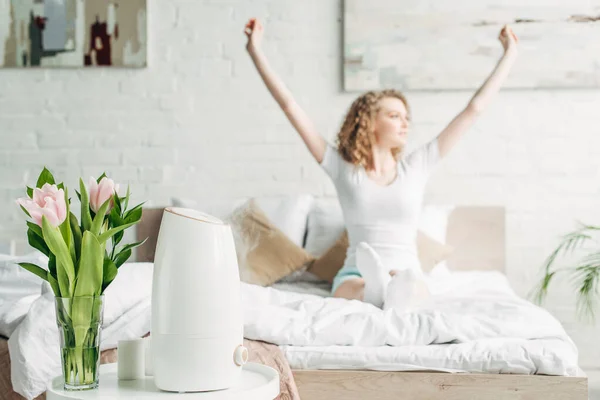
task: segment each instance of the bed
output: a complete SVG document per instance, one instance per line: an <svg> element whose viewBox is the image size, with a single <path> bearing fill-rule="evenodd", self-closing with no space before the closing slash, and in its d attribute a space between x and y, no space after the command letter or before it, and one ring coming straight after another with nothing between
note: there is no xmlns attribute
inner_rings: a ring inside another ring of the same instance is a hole
<svg viewBox="0 0 600 400"><path fill-rule="evenodd" d="M326 294L329 288L315 283L277 283L273 289L242 284L243 295L250 296L256 291L259 299L252 308L246 308L245 313L257 312L255 321L245 322L246 345L251 347L252 359L277 368L281 375L282 399L362 399L367 398L390 399L404 398L419 399L452 399L456 398L499 399L587 399L587 377L573 371L577 359L568 361L569 372L564 374L563 355L572 356L566 349L563 353L555 351L554 346L566 345L564 341L533 341L543 354L550 354L550 362L528 366L523 373L502 373L502 367L494 373L469 373L443 368L418 368L413 365L401 371L387 365L383 368L356 362L370 356L405 348L397 345L372 347L348 346L331 346L320 348L298 345L299 341L286 341L275 335L269 340L271 332L265 330L261 318L261 301L269 301L271 297L292 304L300 304L299 309L289 309L270 304L275 312L267 318L284 320L303 308L307 298L323 310L340 299L325 298L314 294ZM456 207L450 215L448 222L447 243L456 248L447 264L452 270L468 272L472 270L487 271L500 277L505 265L505 246L504 209L497 207ZM137 252L137 261L152 261L163 209L146 209L136 234L139 239L149 237L148 243ZM22 398L12 391L10 376L10 360L5 339L0 339L0 398L12 400ZM350 354L362 352L361 358L349 358L344 366L328 365L323 349ZM115 362L116 356L114 349L103 351L103 362ZM445 346L443 339L439 344L422 346L422 348L437 351ZM373 307L361 302L351 302L353 308ZM278 332L281 327L274 326L272 332ZM315 320L318 325L324 321ZM511 367L510 371L519 370Z"/></svg>
<svg viewBox="0 0 600 400"><path fill-rule="evenodd" d="M446 400L470 398L485 399L587 399L587 379L581 371L573 376L557 376L534 374L470 373L447 373L436 371L378 371L361 369L299 368L303 363L295 362L292 371L296 386L302 400L335 399L353 399L376 398L384 400L401 398L422 399L442 399ZM447 261L449 268L455 271L505 271L505 210L501 207L456 207L448 218L447 243L454 247L455 251ZM153 260L157 231L162 215L162 209L145 210L143 221L137 230L138 238L150 237L148 245L137 254L138 260ZM298 346L281 346L285 350L291 348L302 349ZM546 346L554 346L550 340Z"/></svg>

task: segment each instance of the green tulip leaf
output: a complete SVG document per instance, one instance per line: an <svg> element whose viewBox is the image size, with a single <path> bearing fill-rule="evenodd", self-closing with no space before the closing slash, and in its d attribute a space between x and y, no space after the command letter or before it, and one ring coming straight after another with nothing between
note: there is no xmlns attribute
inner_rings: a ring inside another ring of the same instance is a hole
<svg viewBox="0 0 600 400"><path fill-rule="evenodd" d="M75 282L75 268L67 246L62 236L58 227L53 227L44 215L42 218L42 230L45 242L49 249L56 257L57 276L61 294L65 297L69 297L73 294L73 290Z"/></svg>
<svg viewBox="0 0 600 400"><path fill-rule="evenodd" d="M30 263L18 263L21 267L45 280L47 280L48 271L34 264Z"/></svg>
<svg viewBox="0 0 600 400"><path fill-rule="evenodd" d="M79 269L77 277L77 284L75 288L75 296L90 296L99 295L102 287L104 251L96 236L89 231L85 231L83 234L81 256L79 265Z"/></svg>
<svg viewBox="0 0 600 400"><path fill-rule="evenodd" d="M110 206L111 199L107 199L109 200L105 201L98 211L94 218L90 228L90 232L94 234L96 236L100 235L100 231L107 211Z"/></svg>
<svg viewBox="0 0 600 400"><path fill-rule="evenodd" d="M118 273L118 269L114 262L108 258L105 257L103 267L103 278L102 289L101 293L104 293L104 291L115 278Z"/></svg>
<svg viewBox="0 0 600 400"><path fill-rule="evenodd" d="M47 183L53 185L55 184L55 180L51 172L45 167L44 168L38 178L36 185L36 188L40 188L45 184Z"/></svg>

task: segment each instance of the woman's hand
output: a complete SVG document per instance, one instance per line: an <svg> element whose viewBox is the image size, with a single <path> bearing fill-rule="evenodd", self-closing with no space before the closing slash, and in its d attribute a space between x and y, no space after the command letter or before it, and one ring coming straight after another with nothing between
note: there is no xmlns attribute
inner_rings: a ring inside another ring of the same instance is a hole
<svg viewBox="0 0 600 400"><path fill-rule="evenodd" d="M325 140L317 131L311 120L305 112L296 102L292 94L272 68L269 63L266 56L260 47L264 31L262 23L257 18L251 18L245 26L244 32L248 39L247 47L248 53L269 91L295 129L300 135L311 153L320 164L324 156L327 144Z"/></svg>
<svg viewBox="0 0 600 400"><path fill-rule="evenodd" d="M247 36L248 40L246 47L248 50L261 48L260 47L262 40L264 29L262 24L257 18L253 18L248 21L245 27L244 32Z"/></svg>
<svg viewBox="0 0 600 400"><path fill-rule="evenodd" d="M515 53L517 52L517 45L519 41L518 37L516 35L511 28L507 25L505 25L500 32L499 37L498 37L504 49L505 54L510 52Z"/></svg>
<svg viewBox="0 0 600 400"><path fill-rule="evenodd" d="M504 49L504 55L501 57L493 71L490 75L474 95L465 109L454 118L438 136L438 143L439 153L442 158L455 146L458 141L474 122L482 111L486 109L491 100L495 96L506 79L513 65L516 60L518 39L510 27L505 25L500 32L499 39Z"/></svg>

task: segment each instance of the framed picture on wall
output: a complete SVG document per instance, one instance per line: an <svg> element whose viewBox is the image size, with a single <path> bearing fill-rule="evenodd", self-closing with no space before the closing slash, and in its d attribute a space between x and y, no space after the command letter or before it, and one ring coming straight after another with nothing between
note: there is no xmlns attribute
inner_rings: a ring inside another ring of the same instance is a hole
<svg viewBox="0 0 600 400"><path fill-rule="evenodd" d="M492 0L463 0L459 1L433 0L344 0L344 86L346 91L360 91L390 87L406 90L446 90L477 89L503 52L497 37L503 25L509 24L519 38L519 58L504 87L521 89L542 88L581 88L600 87L600 0L573 1L519 0L500 1Z"/></svg>
<svg viewBox="0 0 600 400"><path fill-rule="evenodd" d="M0 0L0 67L143 67L147 65L147 0Z"/></svg>

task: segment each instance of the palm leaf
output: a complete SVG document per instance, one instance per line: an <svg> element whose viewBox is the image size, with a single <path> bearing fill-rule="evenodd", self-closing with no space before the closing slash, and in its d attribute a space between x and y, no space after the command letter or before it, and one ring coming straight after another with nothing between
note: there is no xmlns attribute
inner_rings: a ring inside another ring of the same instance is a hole
<svg viewBox="0 0 600 400"><path fill-rule="evenodd" d="M547 294L550 282L556 273L556 271L551 272L545 272L544 276L529 295L529 297L533 299L536 304L542 304Z"/></svg>
<svg viewBox="0 0 600 400"><path fill-rule="evenodd" d="M539 283L529 295L530 299L532 297L537 304L541 304L547 295L548 289L551 282L557 271L553 271L552 268L559 255L564 254L571 253L576 249L580 247L585 243L592 239L588 231L600 230L600 227L579 223L580 227L575 231L567 234L563 236L560 244L546 259L543 265L544 275Z"/></svg>
<svg viewBox="0 0 600 400"><path fill-rule="evenodd" d="M596 305L599 287L600 273L600 252L596 252L588 255L582 259L581 264L574 269L572 273L572 282L577 289L578 294L577 301L577 311L580 317L593 321L595 318L595 313L594 309Z"/></svg>
<svg viewBox="0 0 600 400"><path fill-rule="evenodd" d="M594 265L590 264L577 268L579 273L576 278L577 298L577 304L576 306L578 315L583 319L587 319L590 321L595 321L595 307L597 303L598 287L600 276L600 263L595 263Z"/></svg>

